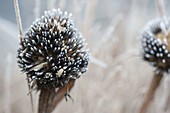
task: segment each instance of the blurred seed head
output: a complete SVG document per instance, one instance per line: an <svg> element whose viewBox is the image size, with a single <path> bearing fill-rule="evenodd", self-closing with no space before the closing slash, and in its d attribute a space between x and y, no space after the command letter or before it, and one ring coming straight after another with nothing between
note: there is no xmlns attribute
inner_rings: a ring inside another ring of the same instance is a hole
<svg viewBox="0 0 170 113"><path fill-rule="evenodd" d="M164 72L170 72L170 21L167 19L157 19L152 21L147 25L142 34L142 40L143 52L143 56L144 60L148 61L149 62L154 66L158 69L157 70Z"/></svg>
<svg viewBox="0 0 170 113"><path fill-rule="evenodd" d="M40 18L36 19L36 21L31 25L29 29L26 33L22 41L22 46L19 48L18 53L18 60L19 66L22 70L24 72L28 75L28 79L29 79L38 86L38 88L42 87L45 88L56 88L65 85L72 79L76 79L80 77L83 73L87 71L87 68L89 60L89 56L87 51L84 47L85 45L85 41L80 32L75 28L72 20L71 19L71 15L66 12L61 12L59 8L58 10L53 9L52 11L45 11L44 15Z"/></svg>

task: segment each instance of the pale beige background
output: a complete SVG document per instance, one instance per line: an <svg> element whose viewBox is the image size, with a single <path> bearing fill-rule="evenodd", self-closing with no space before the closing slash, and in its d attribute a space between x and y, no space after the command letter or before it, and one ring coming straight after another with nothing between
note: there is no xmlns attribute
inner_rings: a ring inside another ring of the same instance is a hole
<svg viewBox="0 0 170 113"><path fill-rule="evenodd" d="M24 32L26 31L36 17L40 17L43 13L44 10L55 8L60 8L72 13L75 25L80 29L87 41L91 54L91 63L88 72L78 79L74 88L70 94L74 99L74 103L70 100L67 102L63 100L53 113L138 113L138 111L153 75L154 68L142 60L140 40L139 36L142 29L147 22L159 16L154 0L76 0L19 0ZM12 0L0 0L0 75L0 113L31 113L31 108L28 94L28 88L27 88L25 75L20 72L16 62L16 55L19 41L14 9ZM158 90L154 99L149 108L148 113L170 113L170 78L168 74L163 80L161 85ZM169 17L170 5L169 0L165 0L166 13ZM35 109L37 107L38 93L33 92Z"/></svg>

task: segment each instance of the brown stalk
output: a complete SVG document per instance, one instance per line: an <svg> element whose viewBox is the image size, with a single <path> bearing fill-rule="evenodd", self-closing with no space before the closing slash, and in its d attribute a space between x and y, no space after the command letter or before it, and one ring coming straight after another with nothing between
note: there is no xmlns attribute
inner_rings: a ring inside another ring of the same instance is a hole
<svg viewBox="0 0 170 113"><path fill-rule="evenodd" d="M163 77L163 72L159 72L158 75L156 72L153 77L148 91L145 98L143 103L142 105L139 113L146 113L148 107L153 98L156 91L159 86L161 81ZM156 0L156 4L158 11L159 15L162 17L166 16L165 15L165 13L164 0Z"/></svg>
<svg viewBox="0 0 170 113"><path fill-rule="evenodd" d="M20 11L19 7L18 0L14 0L14 4L16 16L17 23L19 32L19 36L21 45L22 45L22 35L23 37L22 33L23 29L22 31L22 24L21 20Z"/></svg>
<svg viewBox="0 0 170 113"><path fill-rule="evenodd" d="M153 98L156 91L156 90L160 84L161 81L163 77L163 73L161 72L157 74L154 74L154 75L151 82L149 89L146 95L143 103L139 113L146 113L148 107Z"/></svg>
<svg viewBox="0 0 170 113"><path fill-rule="evenodd" d="M51 89L42 89L44 88L40 89L39 103L38 112L39 113L51 113L55 108L61 101L65 96L66 93L67 95L68 91L69 91L73 88L75 81L76 80L74 80L70 81L66 86L59 87L57 91L54 90L56 90L55 88Z"/></svg>

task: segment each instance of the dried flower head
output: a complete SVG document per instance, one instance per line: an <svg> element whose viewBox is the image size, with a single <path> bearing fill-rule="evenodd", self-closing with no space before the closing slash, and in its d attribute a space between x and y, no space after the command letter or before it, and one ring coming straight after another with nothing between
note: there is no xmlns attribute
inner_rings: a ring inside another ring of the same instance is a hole
<svg viewBox="0 0 170 113"><path fill-rule="evenodd" d="M89 58L88 52L84 48L85 43L81 33L75 28L72 20L71 19L71 14L67 14L67 12L62 13L59 8L58 10L53 9L52 11L45 11L44 15L40 18L36 19L36 21L32 24L22 40L21 44L22 44L18 51L18 60L19 66L22 70L24 72L28 75L28 79L29 79L39 87L48 88L56 88L65 85L72 79L76 79L80 77L83 73L87 71L87 69Z"/></svg>
<svg viewBox="0 0 170 113"><path fill-rule="evenodd" d="M167 19L158 19L150 22L146 27L142 35L143 54L144 59L149 62L154 66L157 67L158 70L164 72L170 72L170 21Z"/></svg>

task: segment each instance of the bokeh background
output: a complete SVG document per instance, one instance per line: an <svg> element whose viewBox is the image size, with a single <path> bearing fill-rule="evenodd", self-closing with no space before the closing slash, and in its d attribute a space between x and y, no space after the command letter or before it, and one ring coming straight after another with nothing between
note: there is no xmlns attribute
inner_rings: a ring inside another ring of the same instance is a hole
<svg viewBox="0 0 170 113"><path fill-rule="evenodd" d="M65 11L65 10L73 14L74 23L84 36L88 43L87 48L89 48L91 55L91 61L88 72L86 73L76 81L76 84L70 94L74 100L73 103L70 99L67 103L64 99L58 106L53 113L138 113L140 107L142 103L153 75L154 68L146 62L142 60L140 37L141 32L144 26L151 20L159 17L159 13L155 4L155 0L19 0L23 28L23 32L25 32L36 18L41 16L45 10L50 10L54 8L59 8ZM0 113L31 113L31 106L28 93L26 78L25 74L21 73L17 65L17 61L16 57L17 53L17 48L19 47L18 28L16 23L15 12L13 4L13 0L0 0L0 109ZM155 97L149 106L148 113L170 113L170 75L165 74L160 86L157 91ZM33 91L34 105L35 109L37 109L38 98L39 92ZM165 3L166 15L169 16L170 6L170 0L164 0Z"/></svg>

